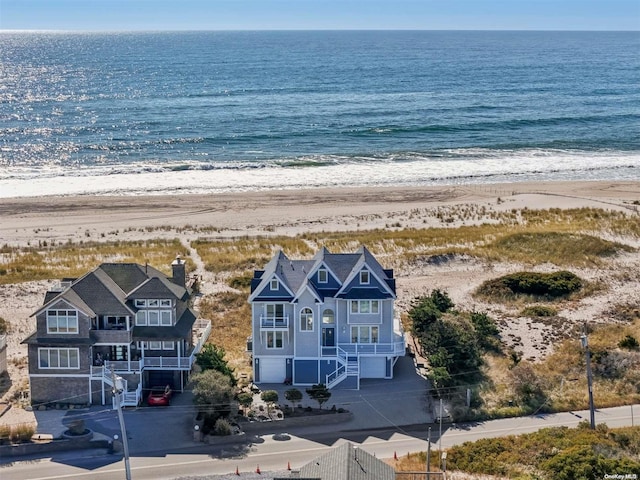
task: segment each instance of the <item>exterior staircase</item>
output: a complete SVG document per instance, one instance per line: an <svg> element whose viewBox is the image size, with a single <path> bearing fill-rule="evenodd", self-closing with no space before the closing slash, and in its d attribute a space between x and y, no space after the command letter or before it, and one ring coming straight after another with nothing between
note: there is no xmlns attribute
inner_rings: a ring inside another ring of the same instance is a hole
<svg viewBox="0 0 640 480"><path fill-rule="evenodd" d="M121 406L139 406L142 396L142 385L139 381L136 389L129 391L128 388L128 383L126 379L120 377L122 390L120 393L115 394L112 400L114 410L116 407L116 400L115 395L119 395ZM114 387L113 378L110 370L105 365L100 367L91 367L91 378L95 380L99 380L113 388Z"/></svg>
<svg viewBox="0 0 640 480"><path fill-rule="evenodd" d="M360 374L359 357L357 353L349 353L340 347L336 347L336 357L337 367L335 371L326 376L326 387L329 389L333 388L349 377L355 377L357 382L357 389L359 389L359 380Z"/></svg>

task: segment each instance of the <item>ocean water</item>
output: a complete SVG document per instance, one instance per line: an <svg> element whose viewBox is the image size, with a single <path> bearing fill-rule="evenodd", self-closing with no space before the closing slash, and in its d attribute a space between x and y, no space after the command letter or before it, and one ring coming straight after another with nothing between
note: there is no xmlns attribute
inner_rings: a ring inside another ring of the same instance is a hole
<svg viewBox="0 0 640 480"><path fill-rule="evenodd" d="M0 32L0 197L81 194L131 194L197 193L316 187L423 185L585 179L640 179L640 32L490 32L299 31L293 32L201 32L85 33Z"/></svg>

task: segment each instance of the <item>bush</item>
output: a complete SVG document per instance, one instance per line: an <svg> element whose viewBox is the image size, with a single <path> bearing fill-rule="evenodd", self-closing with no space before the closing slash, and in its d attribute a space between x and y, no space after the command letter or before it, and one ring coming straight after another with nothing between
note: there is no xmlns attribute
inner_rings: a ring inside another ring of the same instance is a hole
<svg viewBox="0 0 640 480"><path fill-rule="evenodd" d="M8 332L8 328L9 326L7 321L2 317L0 317L0 335L3 335L7 333Z"/></svg>
<svg viewBox="0 0 640 480"><path fill-rule="evenodd" d="M636 338L631 335L626 335L624 339L621 340L617 345L621 348L632 350L637 350L640 345L640 344Z"/></svg>
<svg viewBox="0 0 640 480"><path fill-rule="evenodd" d="M213 430L215 435L224 436L231 435L232 431L232 427L228 420L224 418L218 418L215 423L214 430Z"/></svg>
<svg viewBox="0 0 640 480"><path fill-rule="evenodd" d="M520 316L533 318L538 317L553 317L557 315L557 309L547 306L539 305L535 305L524 308L520 313Z"/></svg>
<svg viewBox="0 0 640 480"><path fill-rule="evenodd" d="M14 426L10 427L9 440L13 443L26 442L30 441L36 430L35 426L31 424L19 424Z"/></svg>
<svg viewBox="0 0 640 480"><path fill-rule="evenodd" d="M483 297L511 299L521 296L526 296L539 297L547 299L556 299L568 296L572 293L579 291L583 286L583 281L576 275L567 271L560 271L551 273L525 272L518 272L484 282L475 293Z"/></svg>

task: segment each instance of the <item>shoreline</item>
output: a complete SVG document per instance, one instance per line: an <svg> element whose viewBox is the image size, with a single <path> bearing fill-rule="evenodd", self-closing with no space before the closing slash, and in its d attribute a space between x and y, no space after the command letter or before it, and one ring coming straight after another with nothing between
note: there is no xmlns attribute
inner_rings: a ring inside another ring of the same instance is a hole
<svg viewBox="0 0 640 480"><path fill-rule="evenodd" d="M463 205L487 206L495 210L526 208L535 209L588 207L635 211L640 208L640 181L600 181L528 182L417 187L370 187L318 188L291 190L274 190L242 193L129 196L56 196L7 198L0 201L0 238L3 244L20 245L39 240L67 241L120 239L176 236L179 231L187 231L189 236L230 237L241 235L293 235L310 231L341 231L383 228L399 222L404 229L444 225L437 219L437 210ZM460 226L460 221L447 226Z"/></svg>

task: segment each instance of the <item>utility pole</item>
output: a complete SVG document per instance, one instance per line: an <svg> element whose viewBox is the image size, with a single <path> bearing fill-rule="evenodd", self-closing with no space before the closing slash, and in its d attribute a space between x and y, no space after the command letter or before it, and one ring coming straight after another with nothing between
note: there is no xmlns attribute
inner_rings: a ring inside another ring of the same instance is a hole
<svg viewBox="0 0 640 480"><path fill-rule="evenodd" d="M589 403L590 413L590 428L595 430L595 410L593 396L592 374L591 367L591 354L589 349L587 333L587 325L585 321L584 326L584 332L581 338L582 347L583 347L585 351L586 363L587 377L588 387Z"/></svg>
<svg viewBox="0 0 640 480"><path fill-rule="evenodd" d="M427 459L426 472L426 476L427 480L430 480L430 464L431 444L431 427L428 427L428 434L427 439L428 443L427 450Z"/></svg>
<svg viewBox="0 0 640 480"><path fill-rule="evenodd" d="M442 428L443 407L443 402L442 398L440 398L439 403L439 437L438 450L441 451Z"/></svg>
<svg viewBox="0 0 640 480"><path fill-rule="evenodd" d="M129 461L128 441L120 400L120 394L123 390L122 385L122 380L120 377L116 377L113 365L111 367L111 373L113 386L113 390L112 390L116 404L121 432L122 437L125 469L126 480L131 480L131 471Z"/></svg>
<svg viewBox="0 0 640 480"><path fill-rule="evenodd" d="M440 405L439 406L439 431L438 446L438 450L441 460L441 465L440 465L442 468L442 448L441 444L442 440L442 428L443 406L443 401L441 397L439 400Z"/></svg>

